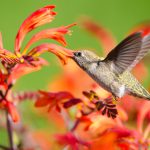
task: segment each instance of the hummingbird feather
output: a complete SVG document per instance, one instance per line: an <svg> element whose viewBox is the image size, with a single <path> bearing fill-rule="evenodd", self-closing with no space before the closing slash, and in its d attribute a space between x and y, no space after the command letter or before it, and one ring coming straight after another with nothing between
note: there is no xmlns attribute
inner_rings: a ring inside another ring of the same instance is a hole
<svg viewBox="0 0 150 150"><path fill-rule="evenodd" d="M119 76L119 78L122 83L123 84L125 85L128 92L128 94L133 95L137 97L149 99L150 101L150 94L139 82L130 72L127 71L125 72Z"/></svg>
<svg viewBox="0 0 150 150"><path fill-rule="evenodd" d="M145 36L142 40L142 44L141 49L138 54L136 58L133 62L132 65L129 66L128 71L129 71L134 67L135 67L138 62L149 52L150 48L150 35Z"/></svg>
<svg viewBox="0 0 150 150"><path fill-rule="evenodd" d="M104 61L105 61L111 64L113 69L116 73L120 74L127 70L129 71L144 57L147 53L149 49L150 51L150 35L144 37L142 36L142 32L138 32L131 35L124 40L110 52L107 56Z"/></svg>

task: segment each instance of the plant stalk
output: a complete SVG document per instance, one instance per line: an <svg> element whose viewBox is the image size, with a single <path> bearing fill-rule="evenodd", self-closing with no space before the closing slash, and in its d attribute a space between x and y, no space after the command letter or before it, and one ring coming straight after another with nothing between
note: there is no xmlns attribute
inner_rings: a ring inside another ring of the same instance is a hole
<svg viewBox="0 0 150 150"><path fill-rule="evenodd" d="M6 116L7 130L9 140L10 148L11 150L15 150L14 145L13 138L12 127L10 118L8 113L6 110Z"/></svg>

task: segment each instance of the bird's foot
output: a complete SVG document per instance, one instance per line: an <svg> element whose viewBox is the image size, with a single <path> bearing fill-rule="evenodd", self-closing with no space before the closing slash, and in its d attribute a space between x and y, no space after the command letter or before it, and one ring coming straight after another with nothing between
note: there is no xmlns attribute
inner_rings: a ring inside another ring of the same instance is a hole
<svg viewBox="0 0 150 150"><path fill-rule="evenodd" d="M116 96L113 95L111 96L110 97L105 99L105 100L107 103L111 103L115 105L116 105L118 100Z"/></svg>
<svg viewBox="0 0 150 150"><path fill-rule="evenodd" d="M116 105L118 100L116 96L112 95L112 103Z"/></svg>

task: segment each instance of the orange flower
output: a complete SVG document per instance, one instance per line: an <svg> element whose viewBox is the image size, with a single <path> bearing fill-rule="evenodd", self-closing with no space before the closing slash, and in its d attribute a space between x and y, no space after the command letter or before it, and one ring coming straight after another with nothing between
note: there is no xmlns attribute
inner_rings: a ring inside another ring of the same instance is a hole
<svg viewBox="0 0 150 150"><path fill-rule="evenodd" d="M15 54L5 49L0 49L0 58L3 64L6 63L10 65L11 64L21 63L22 62L22 58L18 58Z"/></svg>
<svg viewBox="0 0 150 150"><path fill-rule="evenodd" d="M24 75L28 74L32 72L40 70L42 66L47 65L48 63L47 61L41 58L38 58L37 62L36 60L32 60L30 63L30 64L27 62L16 64L14 68L12 69L11 73L8 78L7 81L8 79L8 84L15 83L15 81Z"/></svg>
<svg viewBox="0 0 150 150"><path fill-rule="evenodd" d="M8 86L6 82L6 81L8 77L8 75L4 73L0 70L0 90L4 91L3 90L3 89L6 90Z"/></svg>
<svg viewBox="0 0 150 150"><path fill-rule="evenodd" d="M37 28L37 27L50 22L55 18L53 17L57 14L56 13L52 11L55 7L56 6L50 5L48 6L46 6L36 11L29 16L22 24L17 34L15 44L15 53L20 52L21 45L24 38L26 34L35 28Z"/></svg>
<svg viewBox="0 0 150 150"><path fill-rule="evenodd" d="M55 135L56 141L61 145L68 146L73 150L79 150L79 148L81 145L83 150L86 146L87 148L90 147L90 142L86 142L76 137L73 133L69 132L67 133L63 135L64 134L60 135L62 134Z"/></svg>
<svg viewBox="0 0 150 150"><path fill-rule="evenodd" d="M64 51L66 50L62 47L59 47L59 50L56 48L58 48L57 45L45 44L40 45L35 48L34 48L27 54L26 54L30 46L34 43L42 39L53 39L59 42L63 45L66 46L66 42L64 36L66 34L70 32L68 29L76 24L72 24L67 26L58 27L58 28L44 30L34 35L29 41L25 47L22 53L23 54L20 54L20 50L22 42L26 34L31 31L35 28L44 24L47 23L51 22L56 14L56 13L52 11L55 6L51 5L42 8L36 11L32 14L24 21L19 30L16 37L15 46L15 52L17 56L18 57L30 62L30 61L35 60L37 60L40 54L46 51L51 51L55 54L58 55L59 58L64 59L66 59L61 55L70 55L70 53L68 50L65 54L60 52L55 52L58 50L59 51ZM46 48L46 50L42 50Z"/></svg>
<svg viewBox="0 0 150 150"><path fill-rule="evenodd" d="M47 38L56 40L57 41L61 44L65 46L66 46L66 41L64 35L70 33L69 28L75 25L76 24L72 24L67 26L58 27L58 28L44 30L34 35L25 47L22 54L20 53L20 49L22 45L22 42L26 34L31 31L37 27L49 22L53 20L56 13L52 11L55 7L56 6L50 5L42 8L36 11L32 14L26 19L25 20L21 26L17 34L15 44L15 54L7 50L3 49L2 39L1 32L0 35L0 57L4 66L6 70L11 68L11 75L10 75L8 83L10 83L14 81L23 75L31 72L39 70L42 66L48 64L45 60L39 57L41 54L48 51L53 53L60 58L60 59L64 64L67 62L67 58L72 55L71 51L63 47L53 44L47 44L49 43L42 44L32 49L27 53L27 51L33 43L39 40Z"/></svg>
<svg viewBox="0 0 150 150"><path fill-rule="evenodd" d="M68 57L72 55L71 51L63 47L53 44L42 44L32 49L27 52L27 51L33 43L39 40L47 38L56 40L57 41L64 46L66 46L66 41L64 36L70 32L68 29L76 24L72 24L67 26L58 27L58 28L44 30L34 35L25 47L25 48L22 53L20 51L22 47L22 43L27 33L38 27L47 23L51 22L56 14L53 10L56 6L50 5L42 8L38 10L33 13L22 23L21 27L20 27L15 40L15 52L13 53L3 48L2 37L1 32L0 35L0 58L3 66L5 70L5 74L1 69L0 74L1 79L0 82L1 83L0 90L0 95L2 99L6 99L6 97L9 97L9 99L12 99L13 95L7 95L10 90L10 89L17 79L26 74L41 69L41 66L49 64L43 58L39 57L43 52L51 52L58 56L65 64L66 62ZM58 111L59 109L59 101L65 102L66 103L61 103L63 106L67 108L72 106L81 101L77 100L75 104L74 101L70 98L73 98L71 94L66 92L60 92L58 93L50 93L50 100L51 98L55 101L51 101L50 107L53 107L56 103L56 107ZM12 102L2 100L0 100L5 102L4 108L8 111L12 118L14 122L18 121L19 117L17 112L13 104L14 99ZM36 105L40 104L40 105L48 99L48 92L46 98L46 92L43 96L44 101L37 101ZM67 99L67 98L71 101L66 102L61 100ZM42 95L41 93L45 92L40 92L40 94ZM54 97L52 95L54 94Z"/></svg>
<svg viewBox="0 0 150 150"><path fill-rule="evenodd" d="M105 134L105 135L100 137L93 140L91 146L91 150L107 150L105 149L112 150L116 150L117 148L117 146L115 142L116 140L116 134L114 133L108 133L110 134Z"/></svg>
<svg viewBox="0 0 150 150"><path fill-rule="evenodd" d="M57 56L61 60L63 64L66 64L67 62L67 58L73 55L72 51L69 50L63 47L53 44L52 44L44 43L46 44L42 44L32 49L28 54L29 57L30 55L33 59L37 59L35 58L43 53L49 51L47 52L51 52Z"/></svg>
<svg viewBox="0 0 150 150"><path fill-rule="evenodd" d="M0 108L5 109L6 109L11 117L11 118L13 121L14 122L18 122L20 118L18 113L13 103L7 100L3 99L1 100L0 101Z"/></svg>
<svg viewBox="0 0 150 150"><path fill-rule="evenodd" d="M18 122L20 117L19 116L19 115L14 105L12 105L14 104L8 101L6 101L6 107L8 111L8 113L9 113L11 117L14 122Z"/></svg>
<svg viewBox="0 0 150 150"><path fill-rule="evenodd" d="M70 32L68 29L76 24L70 24L72 25L64 26L56 28L49 29L43 30L40 32L34 35L27 44L24 51L28 50L31 45L36 42L42 39L53 39L59 42L64 46L66 46L66 44L67 44L65 40L64 35Z"/></svg>
<svg viewBox="0 0 150 150"><path fill-rule="evenodd" d="M41 96L36 100L35 105L37 107L49 106L49 110L51 110L54 106L59 113L61 111L60 104L61 104L67 100L67 99L71 99L73 98L72 94L71 94L68 92L58 92L54 93L50 92L39 91L39 93Z"/></svg>

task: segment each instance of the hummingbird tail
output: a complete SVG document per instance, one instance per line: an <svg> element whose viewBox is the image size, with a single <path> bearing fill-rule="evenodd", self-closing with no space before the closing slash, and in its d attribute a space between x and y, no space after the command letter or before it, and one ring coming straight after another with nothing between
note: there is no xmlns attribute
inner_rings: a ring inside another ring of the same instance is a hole
<svg viewBox="0 0 150 150"><path fill-rule="evenodd" d="M138 81L131 73L127 72L126 72L123 77L124 81L123 79L123 82L126 86L126 90L129 92L127 93L136 97L142 98L148 100L150 100L150 94Z"/></svg>
<svg viewBox="0 0 150 150"><path fill-rule="evenodd" d="M132 95L136 97L142 98L148 100L150 100L150 93L143 87L140 88L140 92L138 91L139 92L135 91L132 91L134 90L130 91L130 95Z"/></svg>
<svg viewBox="0 0 150 150"><path fill-rule="evenodd" d="M130 94L133 95L136 97L141 98L147 100L149 100L150 102L150 96L143 96L135 94Z"/></svg>

